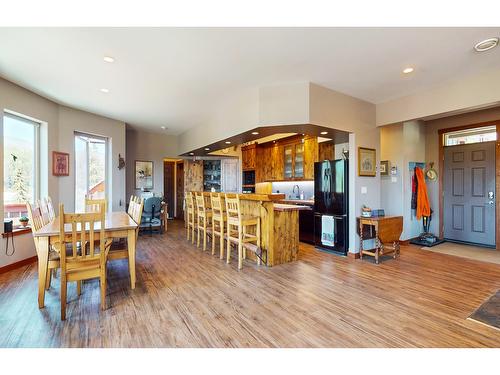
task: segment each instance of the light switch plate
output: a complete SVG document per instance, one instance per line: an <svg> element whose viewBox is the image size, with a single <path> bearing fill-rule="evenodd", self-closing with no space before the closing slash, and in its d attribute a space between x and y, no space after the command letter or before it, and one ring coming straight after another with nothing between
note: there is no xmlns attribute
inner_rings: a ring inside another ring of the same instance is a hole
<svg viewBox="0 0 500 375"><path fill-rule="evenodd" d="M361 194L367 194L367 188L366 186L362 186L361 189Z"/></svg>
<svg viewBox="0 0 500 375"><path fill-rule="evenodd" d="M397 177L391 177L391 181L392 183L396 183L397 181Z"/></svg>

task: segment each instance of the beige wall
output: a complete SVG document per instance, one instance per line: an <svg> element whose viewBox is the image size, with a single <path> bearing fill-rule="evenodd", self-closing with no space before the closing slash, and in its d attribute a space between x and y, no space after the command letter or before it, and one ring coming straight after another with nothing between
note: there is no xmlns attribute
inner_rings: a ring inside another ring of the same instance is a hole
<svg viewBox="0 0 500 375"><path fill-rule="evenodd" d="M397 123L415 119L423 119L431 116L447 114L451 115L458 112L475 108L477 109L499 105L500 103L500 69L491 70L440 85L425 91L383 103L377 104L376 122L378 126Z"/></svg>
<svg viewBox="0 0 500 375"><path fill-rule="evenodd" d="M178 154L182 154L215 142L241 133L258 126L259 116L259 91L256 89L250 89L245 91L232 93L222 100L218 105L214 106L212 113L208 115L204 121L183 133L178 136Z"/></svg>
<svg viewBox="0 0 500 375"><path fill-rule="evenodd" d="M111 195L113 210L124 209L118 204L125 199L125 176L124 171L118 171L117 166L118 151L125 155L125 127L124 123L60 105L30 91L1 78L0 79L0 111L9 110L25 116L28 116L42 123L40 134L42 147L40 157L41 164L40 173L40 193L42 197L50 195L56 207L61 201L72 210L74 206L74 178L73 131L77 130L111 137L112 145L110 156L112 160L111 170L113 185ZM16 245L16 254L10 258L5 255L5 240L0 243L0 267L4 266L35 255L34 243L31 234L14 237ZM60 177L52 176L51 164L52 160L52 151L64 151L70 153L70 177ZM0 173L3 177L3 137L0 137ZM0 189L0 213L3 217L3 189ZM3 134L3 116L0 116L0 134ZM0 229L3 232L3 225Z"/></svg>
<svg viewBox="0 0 500 375"><path fill-rule="evenodd" d="M389 160L392 166L397 166L398 172L396 176L391 176L381 177L381 207L386 210L386 215L399 215L403 216L403 231L400 239L406 240L413 238L419 235L422 231L421 221L417 219L411 209L411 179L414 172L409 170L409 162L426 162L425 124L421 121L410 121L405 123L389 126L381 127L381 160ZM431 182L427 182L428 187Z"/></svg>
<svg viewBox="0 0 500 375"><path fill-rule="evenodd" d="M127 127L126 136L126 196L129 197L133 194L137 194L139 191L135 189L135 160L153 161L154 174L153 189L154 194L164 195L163 187L164 183L163 176L163 159L171 157L175 158L178 154L177 145L177 138L174 136L143 131L138 131Z"/></svg>

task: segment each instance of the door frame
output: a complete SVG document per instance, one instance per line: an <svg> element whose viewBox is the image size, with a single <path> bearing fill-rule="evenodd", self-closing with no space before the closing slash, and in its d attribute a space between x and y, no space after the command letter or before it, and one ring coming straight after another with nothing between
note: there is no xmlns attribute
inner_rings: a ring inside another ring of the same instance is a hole
<svg viewBox="0 0 500 375"><path fill-rule="evenodd" d="M496 126L497 137L495 151L495 213L496 211L495 220L496 251L500 251L500 230L498 230L497 226L500 216L500 204L498 204L498 199L500 192L500 120L495 120L454 127L439 129L438 132L438 145L439 149L438 153L439 161L439 172L438 176L439 188L439 237L443 239L444 231L444 214L443 210L444 204L444 193L443 189L444 181L444 135L447 133L462 130L470 129L492 125Z"/></svg>

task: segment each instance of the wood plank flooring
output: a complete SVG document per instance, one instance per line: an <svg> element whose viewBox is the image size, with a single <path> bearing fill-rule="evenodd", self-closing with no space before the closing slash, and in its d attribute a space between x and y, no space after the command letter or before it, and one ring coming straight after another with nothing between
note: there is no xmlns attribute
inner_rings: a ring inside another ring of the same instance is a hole
<svg viewBox="0 0 500 375"><path fill-rule="evenodd" d="M67 320L61 323L59 315L59 287L57 278L46 295L46 307L40 311L37 306L37 269L35 263L0 275L0 347L471 347L500 347L500 332L466 319L485 300L500 288L500 266L421 250L416 247L402 247L400 260L384 260L377 266L370 260L354 260L318 251L311 246L300 244L299 261L270 268L259 267L249 260L245 261L243 269L238 271L235 259L228 265L208 252L203 252L186 241L182 222L173 222L165 235L141 235L138 242L137 259L137 288L130 290L126 260L109 263L108 309L100 312L98 282L92 281L84 284L82 296L77 298L75 285L69 286Z"/></svg>

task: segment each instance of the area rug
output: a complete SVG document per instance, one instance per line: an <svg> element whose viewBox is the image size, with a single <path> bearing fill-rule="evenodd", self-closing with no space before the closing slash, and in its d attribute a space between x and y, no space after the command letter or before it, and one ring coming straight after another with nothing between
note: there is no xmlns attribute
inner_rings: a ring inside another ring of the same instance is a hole
<svg viewBox="0 0 500 375"><path fill-rule="evenodd" d="M469 319L495 328L500 331L500 290L499 290L479 307L474 313L470 315Z"/></svg>
<svg viewBox="0 0 500 375"><path fill-rule="evenodd" d="M480 261L492 263L500 264L500 252L494 249L484 248L476 246L466 245L449 242L445 242L435 247L422 247L421 249L437 253L452 255L464 258Z"/></svg>

